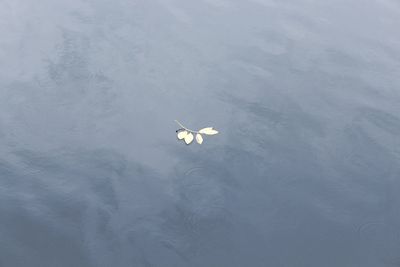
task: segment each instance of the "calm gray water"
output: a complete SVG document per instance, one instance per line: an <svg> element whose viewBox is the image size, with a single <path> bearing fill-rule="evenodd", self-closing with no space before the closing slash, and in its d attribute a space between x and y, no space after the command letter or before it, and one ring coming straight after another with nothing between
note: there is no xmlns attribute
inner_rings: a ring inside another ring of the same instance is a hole
<svg viewBox="0 0 400 267"><path fill-rule="evenodd" d="M395 0L122 0L0 0L0 267L69 267L128 267L371 267L400 266L400 2ZM187 146L176 139L174 118L195 129L213 125L221 134L205 138L204 144Z"/></svg>

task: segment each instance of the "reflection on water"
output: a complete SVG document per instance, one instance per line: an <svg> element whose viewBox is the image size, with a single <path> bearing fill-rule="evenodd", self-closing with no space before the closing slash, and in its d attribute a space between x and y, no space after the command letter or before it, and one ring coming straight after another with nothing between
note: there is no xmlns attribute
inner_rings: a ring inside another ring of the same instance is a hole
<svg viewBox="0 0 400 267"><path fill-rule="evenodd" d="M393 0L371 2L335 0L324 1L220 0L183 1L179 0L45 1L2 0L0 7L0 266L296 266L399 266L400 226L400 193L400 116L399 73L400 67L400 5ZM190 128L213 126L221 132L201 145L185 146L176 140L174 118L183 121Z"/></svg>

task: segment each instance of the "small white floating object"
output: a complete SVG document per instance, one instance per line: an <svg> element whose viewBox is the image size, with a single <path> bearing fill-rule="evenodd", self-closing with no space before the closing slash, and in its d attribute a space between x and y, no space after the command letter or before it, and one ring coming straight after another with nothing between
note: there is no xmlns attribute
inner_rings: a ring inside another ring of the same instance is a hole
<svg viewBox="0 0 400 267"><path fill-rule="evenodd" d="M179 121L175 120L175 121L178 125L182 127L182 128L177 130L177 136L179 140L184 140L184 142L188 145L192 143L195 137L197 144L202 144L203 142L203 138L202 134L207 135L215 135L219 133L217 130L213 129L213 127L209 127L203 128L198 131L196 131L189 129L182 125Z"/></svg>
<svg viewBox="0 0 400 267"><path fill-rule="evenodd" d="M179 134L177 136L179 140L181 140L185 138L188 134L188 132L184 130L185 131L181 131L177 133Z"/></svg>
<svg viewBox="0 0 400 267"><path fill-rule="evenodd" d="M198 144L202 144L203 140L202 136L200 135L202 134L196 134L196 140Z"/></svg>

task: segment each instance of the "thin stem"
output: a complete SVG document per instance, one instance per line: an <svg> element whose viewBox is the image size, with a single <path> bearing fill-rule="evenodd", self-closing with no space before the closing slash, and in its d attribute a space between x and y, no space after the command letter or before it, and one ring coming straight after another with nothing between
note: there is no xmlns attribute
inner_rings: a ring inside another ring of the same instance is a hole
<svg viewBox="0 0 400 267"><path fill-rule="evenodd" d="M189 129L182 125L179 121L175 120L176 123L184 129L190 132L194 133L198 133L198 131L196 131Z"/></svg>

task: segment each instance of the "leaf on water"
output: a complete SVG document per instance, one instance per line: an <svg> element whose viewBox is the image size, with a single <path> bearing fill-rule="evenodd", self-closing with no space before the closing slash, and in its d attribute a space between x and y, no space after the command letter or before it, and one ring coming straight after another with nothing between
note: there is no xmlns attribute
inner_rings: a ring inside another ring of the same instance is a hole
<svg viewBox="0 0 400 267"><path fill-rule="evenodd" d="M206 131L212 130L212 127L208 127L204 128L200 130L199 129L199 133L201 133L205 134Z"/></svg>
<svg viewBox="0 0 400 267"><path fill-rule="evenodd" d="M209 135L213 135L218 134L218 131L213 129L212 127L206 127L208 128L204 128L200 130L199 129L199 133Z"/></svg>
<svg viewBox="0 0 400 267"><path fill-rule="evenodd" d="M200 135L202 134L196 134L196 140L198 144L202 144L203 140L202 136Z"/></svg>
<svg viewBox="0 0 400 267"><path fill-rule="evenodd" d="M184 138L186 144L189 144L193 141L194 137L192 133L188 133Z"/></svg>
<svg viewBox="0 0 400 267"><path fill-rule="evenodd" d="M186 131L180 131L177 135L178 139L181 140L185 138L187 136L188 132Z"/></svg>

